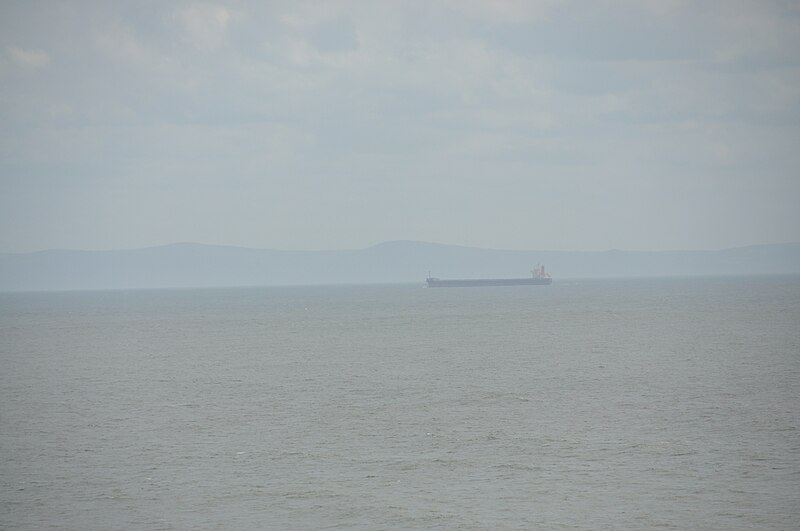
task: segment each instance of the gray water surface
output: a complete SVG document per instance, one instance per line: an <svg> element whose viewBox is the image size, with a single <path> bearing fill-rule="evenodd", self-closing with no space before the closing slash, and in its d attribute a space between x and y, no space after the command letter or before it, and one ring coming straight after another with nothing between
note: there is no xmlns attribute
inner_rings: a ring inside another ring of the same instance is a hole
<svg viewBox="0 0 800 531"><path fill-rule="evenodd" d="M564 281L541 287L429 289L411 285L0 294L0 528L9 529L310 529L315 528L608 529L796 529L800 518L800 281L798 277Z"/></svg>

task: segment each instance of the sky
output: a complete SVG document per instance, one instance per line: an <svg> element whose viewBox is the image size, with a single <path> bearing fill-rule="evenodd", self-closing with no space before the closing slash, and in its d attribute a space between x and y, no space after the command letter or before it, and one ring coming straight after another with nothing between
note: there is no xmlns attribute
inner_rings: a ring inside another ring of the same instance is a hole
<svg viewBox="0 0 800 531"><path fill-rule="evenodd" d="M53 248L112 249L190 242L278 249L356 249L400 238L499 249L564 250L631 250L712 249L800 240L800 3L792 1L682 1L678 0L538 1L475 0L264 2L105 1L0 2L0 252L27 252Z"/></svg>

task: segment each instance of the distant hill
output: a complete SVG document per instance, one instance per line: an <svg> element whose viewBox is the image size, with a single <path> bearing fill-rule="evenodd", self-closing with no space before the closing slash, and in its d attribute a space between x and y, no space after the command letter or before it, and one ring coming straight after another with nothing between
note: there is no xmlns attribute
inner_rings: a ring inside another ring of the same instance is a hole
<svg viewBox="0 0 800 531"><path fill-rule="evenodd" d="M613 250L604 252L530 251L494 250L410 241L392 241L359 250L327 251L284 251L186 243L131 250L96 251L52 250L23 254L0 254L0 291L17 291L245 286L356 283L423 282L428 273L443 278L500 277L526 277L530 269L538 263L545 264L556 280L566 278L721 275L800 274L800 243L760 245L715 251L682 251L646 252Z"/></svg>

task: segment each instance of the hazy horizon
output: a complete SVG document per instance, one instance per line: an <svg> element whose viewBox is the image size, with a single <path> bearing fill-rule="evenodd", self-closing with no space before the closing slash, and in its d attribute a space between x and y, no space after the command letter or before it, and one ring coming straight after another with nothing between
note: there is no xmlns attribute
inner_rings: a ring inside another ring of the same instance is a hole
<svg viewBox="0 0 800 531"><path fill-rule="evenodd" d="M657 252L613 250L596 252L537 250L497 250L409 241L395 241L355 250L294 251L194 244L181 244L116 251L85 251L67 250L25 254L0 254L0 291L41 291L87 289L146 289L150 288L354 284L421 282L428 276L447 278L525 278L536 264L544 264L551 275L559 282L566 279L611 278L799 275L800 271L800 243L757 246L715 251L677 251Z"/></svg>
<svg viewBox="0 0 800 531"><path fill-rule="evenodd" d="M706 3L682 2L452 1L387 3L257 2L247 1L141 3L129 1L2 3L0 20L0 252L15 253L52 249L130 249L185 242L285 250L360 249L385 241L409 240L508 250L703 250L800 241L800 150L800 6L783 1Z"/></svg>

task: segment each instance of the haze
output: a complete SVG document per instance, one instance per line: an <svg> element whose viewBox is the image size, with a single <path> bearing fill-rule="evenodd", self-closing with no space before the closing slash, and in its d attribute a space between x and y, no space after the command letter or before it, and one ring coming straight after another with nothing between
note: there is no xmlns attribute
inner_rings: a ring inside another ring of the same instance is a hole
<svg viewBox="0 0 800 531"><path fill-rule="evenodd" d="M0 252L24 252L53 248L99 249L132 248L187 241L275 249L353 249L403 239L502 249L605 250L709 249L800 240L800 133L800 4L793 2L695 2L638 0L585 2L188 2L5 2L0 5Z"/></svg>

